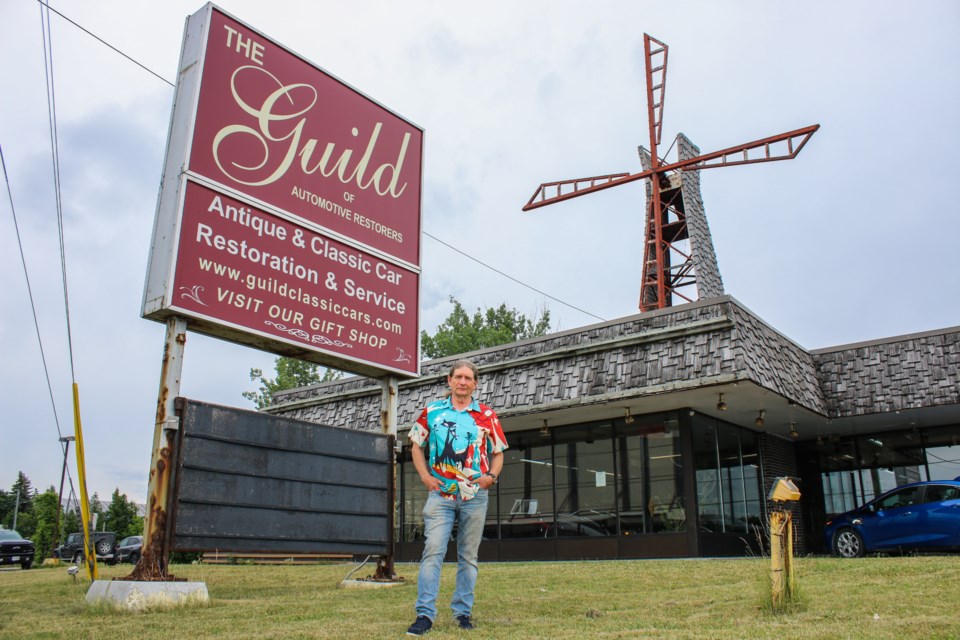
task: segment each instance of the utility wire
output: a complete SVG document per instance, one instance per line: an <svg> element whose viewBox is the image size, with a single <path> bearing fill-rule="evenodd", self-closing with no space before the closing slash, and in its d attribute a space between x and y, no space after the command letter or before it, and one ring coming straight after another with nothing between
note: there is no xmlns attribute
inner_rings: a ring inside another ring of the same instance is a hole
<svg viewBox="0 0 960 640"><path fill-rule="evenodd" d="M30 280L17 219L11 186L3 152L2 145L0 145L0 161L7 190L11 213L29 299L45 377L56 428L59 438L63 437L56 406L49 370L45 356L45 352L41 334ZM73 484L72 475L67 467L67 474L70 481L71 493L73 490ZM61 441L61 452L65 454L67 444Z"/></svg>
<svg viewBox="0 0 960 640"><path fill-rule="evenodd" d="M563 301L557 298L519 280L487 264L459 249L423 230L422 234L428 237L492 271L513 281L537 293L545 296L559 303L585 314L603 321L606 320L601 317Z"/></svg>
<svg viewBox="0 0 960 640"><path fill-rule="evenodd" d="M601 321L605 321L605 319L544 292L482 261L438 238L423 230L422 234L428 237L486 268L560 304ZM77 23L49 6L42 0L37 0L44 6L100 42L109 48L174 88L176 85L154 72L133 58L105 41Z"/></svg>
<svg viewBox="0 0 960 640"><path fill-rule="evenodd" d="M52 36L50 32L49 9L48 5L42 3L40 9L42 33L44 46L45 78L47 91L48 115L48 121L50 132L51 151L58 234L60 254L69 359L72 383L76 383L72 341L72 335L70 319L65 250L62 197L60 177L58 136L57 131L55 88L53 73L53 61Z"/></svg>
<svg viewBox="0 0 960 640"><path fill-rule="evenodd" d="M53 74L53 62L52 35L50 31L49 6L44 3L40 6L41 29L44 45L45 78L48 98L48 119L50 130L57 222L60 253L69 359L72 384L76 383L71 325L70 321L64 236L63 231L63 214L59 159L59 149L57 133L55 86ZM68 443L62 440L63 436L57 418L56 422L62 452L66 458ZM73 491L73 480L68 467L66 467L71 489ZM56 407L51 388L51 400L56 418ZM48 388L50 383L48 375ZM26 268L24 259L25 275Z"/></svg>
<svg viewBox="0 0 960 640"><path fill-rule="evenodd" d="M20 233L10 184L3 153L2 145L0 145L0 162L3 170L14 227L29 298L42 362L55 421L55 425L58 432L58 437L62 437L62 433L57 412L47 363L36 311L36 307L33 295Z"/></svg>
<svg viewBox="0 0 960 640"><path fill-rule="evenodd" d="M161 76L115 47L55 9L49 6L49 4L43 0L37 0L47 11L51 11L98 41L123 57L127 59L172 87L175 87L175 84Z"/></svg>

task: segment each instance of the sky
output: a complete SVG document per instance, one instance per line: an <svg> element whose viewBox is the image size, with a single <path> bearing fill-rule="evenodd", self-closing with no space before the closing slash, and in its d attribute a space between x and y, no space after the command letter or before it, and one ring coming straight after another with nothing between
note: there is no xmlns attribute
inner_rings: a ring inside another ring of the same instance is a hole
<svg viewBox="0 0 960 640"><path fill-rule="evenodd" d="M451 295L470 310L506 304L532 318L548 308L556 331L637 314L643 241L644 187L640 181L526 213L520 210L541 182L641 170L636 146L647 145L643 33L669 45L662 149L681 131L706 153L813 124L822 126L795 160L702 171L702 194L726 292L801 347L814 349L960 325L960 232L953 153L960 145L960 72L960 5L952 0L922 0L909 6L887 0L780 2L653 1L565 0L479 3L363 1L349 3L225 0L218 6L424 129L423 232L420 326L430 332L451 312ZM72 381L79 387L88 492L106 499L117 489L136 502L145 502L165 326L139 316L185 17L202 8L201 2L58 2L50 5L83 29L52 13L50 27L64 253L61 264L40 4L30 0L0 0L0 136L7 188L0 203L0 400L0 487L8 490L22 470L39 490L58 485L64 458L58 437L73 434ZM250 368L272 372L274 355L191 332L185 348L181 395L197 400L252 409L240 393L255 389ZM72 448L67 460L75 486L78 474Z"/></svg>

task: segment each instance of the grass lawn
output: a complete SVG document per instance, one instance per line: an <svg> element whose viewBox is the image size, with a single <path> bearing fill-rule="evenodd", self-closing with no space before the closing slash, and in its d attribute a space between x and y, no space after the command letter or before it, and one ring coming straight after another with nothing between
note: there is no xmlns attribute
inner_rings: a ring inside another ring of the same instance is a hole
<svg viewBox="0 0 960 640"><path fill-rule="evenodd" d="M538 638L787 639L960 639L960 555L860 559L802 558L795 561L800 593L797 603L783 613L772 613L765 604L769 598L768 559L505 563L481 563L474 618L477 630L463 633L454 627L448 607L456 567L445 564L438 619L429 638ZM0 570L0 638L204 639L209 638L319 638L372 640L402 637L414 617L416 565L400 564L396 568L409 584L385 589L342 589L337 586L355 565L345 564L307 566L201 565L174 565L175 576L206 583L210 596L209 604L134 612L102 606L87 606L84 597L90 583L67 576L66 567ZM101 580L129 574L130 566L100 568ZM352 578L370 574L366 566Z"/></svg>

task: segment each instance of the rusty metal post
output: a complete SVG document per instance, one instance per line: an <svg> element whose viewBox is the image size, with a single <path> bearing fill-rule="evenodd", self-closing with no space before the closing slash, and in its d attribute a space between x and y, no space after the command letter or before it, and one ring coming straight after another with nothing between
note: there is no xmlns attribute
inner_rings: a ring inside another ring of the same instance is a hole
<svg viewBox="0 0 960 640"><path fill-rule="evenodd" d="M55 551L60 544L60 525L62 506L62 497L67 465L67 461L70 441L75 441L75 436L63 436L58 439L64 446L64 458L61 479L60 487L58 495L58 504L53 538L51 552Z"/></svg>
<svg viewBox="0 0 960 640"><path fill-rule="evenodd" d="M374 578L381 580L396 580L397 576L395 572L394 561L395 518L396 510L395 498L397 494L396 489L396 453L395 446L397 434L398 410L398 378L393 375L382 379L381 414L381 420L384 433L388 435L388 445L391 449L390 454L388 500L388 541L387 554L379 558Z"/></svg>
<svg viewBox="0 0 960 640"><path fill-rule="evenodd" d="M142 554L136 567L127 579L146 581L166 581L176 579L167 573L170 541L166 539L169 499L172 494L172 451L179 424L175 409L175 400L179 394L187 327L185 318L173 316L167 319L167 324L156 415L153 448L148 490L147 507Z"/></svg>

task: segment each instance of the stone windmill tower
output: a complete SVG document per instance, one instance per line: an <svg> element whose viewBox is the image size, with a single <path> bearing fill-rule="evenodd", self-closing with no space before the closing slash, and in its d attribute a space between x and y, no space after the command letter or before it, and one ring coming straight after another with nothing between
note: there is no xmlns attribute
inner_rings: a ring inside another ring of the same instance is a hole
<svg viewBox="0 0 960 640"><path fill-rule="evenodd" d="M634 174L620 173L541 184L522 210L527 211L597 191L642 179L646 180L647 200L643 268L639 307L642 312L668 307L722 294L723 287L700 192L699 170L711 168L791 159L795 157L820 126L814 125L710 153L704 154L682 133L677 136L678 160L669 164L657 153L661 138L668 46L646 34L644 38L648 120L650 136L649 148L639 147L642 171Z"/></svg>

